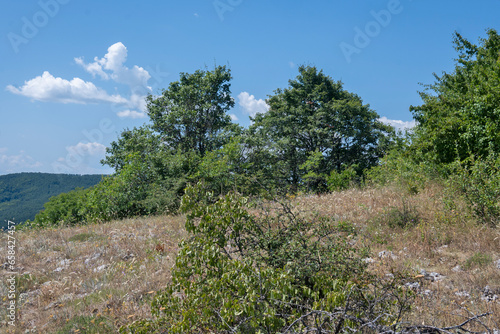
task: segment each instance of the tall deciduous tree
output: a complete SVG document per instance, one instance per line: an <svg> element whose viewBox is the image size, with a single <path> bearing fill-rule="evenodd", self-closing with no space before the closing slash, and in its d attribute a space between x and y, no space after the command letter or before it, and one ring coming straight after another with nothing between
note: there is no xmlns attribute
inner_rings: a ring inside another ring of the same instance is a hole
<svg viewBox="0 0 500 334"><path fill-rule="evenodd" d="M425 90L420 94L424 104L410 107L418 124L416 131L416 136L413 142L413 147L419 149L428 156L430 160L439 163L449 163L458 158L462 160L472 155L487 156L491 151L500 152L500 37L495 30L491 29L487 33L488 37L480 40L479 45L475 45L462 37L459 33L455 33L454 44L458 55L454 71L450 73L445 73L441 76L435 75L436 80L434 84L427 85Z"/></svg>
<svg viewBox="0 0 500 334"><path fill-rule="evenodd" d="M351 165L357 164L361 170L376 164L383 151L383 144L387 134L394 130L378 121L379 115L363 102L360 97L343 89L342 83L331 78L312 66L300 66L298 78L289 81L289 88L279 89L267 101L270 107L266 114L257 114L249 131L252 135L270 139L268 146L270 155L275 158L271 164L278 167L277 171L293 188L297 188L303 181L303 176L310 172L305 167L314 165L314 173L326 175L332 170L341 171ZM315 160L313 164L306 164L312 156Z"/></svg>
<svg viewBox="0 0 500 334"><path fill-rule="evenodd" d="M184 152L195 152L202 156L207 152L220 148L224 141L224 131L232 127L231 119L227 112L234 105L234 101L230 94L230 81L232 77L229 69L224 66L218 66L212 71L198 70L192 74L180 73L180 80L170 84L168 89L164 90L161 96L157 97L150 95L147 99L148 114L152 122L152 128L159 133L165 145L170 148Z"/></svg>

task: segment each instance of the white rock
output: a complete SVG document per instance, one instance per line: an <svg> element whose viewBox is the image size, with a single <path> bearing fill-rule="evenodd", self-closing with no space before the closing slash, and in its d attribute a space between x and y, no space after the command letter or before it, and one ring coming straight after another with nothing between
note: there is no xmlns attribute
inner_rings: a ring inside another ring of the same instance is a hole
<svg viewBox="0 0 500 334"><path fill-rule="evenodd" d="M389 258L389 256L392 260L396 260L397 258L397 256L391 251L387 251L385 250L378 253L378 257L383 259L384 258Z"/></svg>
<svg viewBox="0 0 500 334"><path fill-rule="evenodd" d="M407 282L409 283L405 283L405 286L413 290L418 290L420 287L420 283L418 282L411 282L413 283Z"/></svg>
<svg viewBox="0 0 500 334"><path fill-rule="evenodd" d="M464 291L458 291L454 293L456 294L454 295L461 297L469 298L470 296L470 294L468 292Z"/></svg>
<svg viewBox="0 0 500 334"><path fill-rule="evenodd" d="M422 269L421 274L424 275L424 279L426 279L431 281L433 282L442 280L447 277L436 272L431 272L429 273Z"/></svg>
<svg viewBox="0 0 500 334"><path fill-rule="evenodd" d="M105 264L103 265L102 265L98 267L93 269L94 272L100 272L106 269L106 267L107 269L109 265Z"/></svg>

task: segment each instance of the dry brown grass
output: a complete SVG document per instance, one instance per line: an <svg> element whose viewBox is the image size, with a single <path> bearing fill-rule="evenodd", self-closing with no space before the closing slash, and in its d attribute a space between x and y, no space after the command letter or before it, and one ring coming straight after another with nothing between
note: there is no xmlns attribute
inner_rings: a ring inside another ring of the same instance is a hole
<svg viewBox="0 0 500 334"><path fill-rule="evenodd" d="M89 326L97 332L115 333L119 326L136 319L151 317L149 304L155 292L163 288L170 281L170 269L174 262L178 241L185 236L184 216L129 219L100 225L17 232L18 246L17 261L21 278L19 288L22 294L18 329L22 332L34 329L39 333L53 333L63 329L68 332L85 333ZM359 245L371 247L373 263L369 267L381 276L396 271L404 271L414 276L419 285L412 316L414 322L443 326L458 323L471 314L493 313L484 323L493 328L498 328L500 321L500 270L494 262L500 260L500 230L476 224L460 202L453 211L445 206L446 195L440 185L430 185L418 194L410 195L391 187L376 189L354 189L321 196L302 196L292 200L300 209L316 211L321 214L352 223L361 231L356 240ZM405 206L408 212L417 214L419 223L405 228L393 224L390 212L403 212ZM419 275L422 270L447 276L440 281L432 282ZM486 286L499 296L495 301L484 300L484 290ZM381 258L377 255L383 251L392 252L392 256ZM5 282L1 282L2 293L6 290ZM1 247L7 245L3 234Z"/></svg>
<svg viewBox="0 0 500 334"><path fill-rule="evenodd" d="M39 333L73 332L86 333L88 328L86 322L90 321L96 332L115 332L119 326L132 320L151 316L149 304L155 292L163 288L170 281L170 269L174 263L178 242L185 234L183 217L157 217L130 219L105 224L32 231L21 231L16 233L18 246L17 253L17 263L20 280L18 287L20 308L17 332L28 330ZM0 332L8 332L9 328L3 325ZM7 245L4 241L2 236L2 245ZM102 330L98 329L102 322Z"/></svg>
<svg viewBox="0 0 500 334"><path fill-rule="evenodd" d="M439 326L456 325L473 314L492 313L488 320L483 321L491 328L500 328L500 267L500 234L500 230L476 223L468 213L464 204L454 197L455 209L450 209L444 204L450 198L439 184L431 184L415 196L408 194L395 187L364 189L351 189L341 192L321 196L297 197L296 204L305 210L313 210L321 214L353 223L362 231L357 243L371 247L373 261L370 267L381 276L394 272L406 272L414 276L419 285L411 319L416 323ZM405 228L389 225L391 217L387 213L393 211L404 212L403 206L419 217L419 223ZM436 272L447 277L441 280L433 282L420 276L422 270L429 272ZM495 301L486 301L484 290L486 286L498 297ZM378 254L383 251L390 252L395 256L379 258Z"/></svg>

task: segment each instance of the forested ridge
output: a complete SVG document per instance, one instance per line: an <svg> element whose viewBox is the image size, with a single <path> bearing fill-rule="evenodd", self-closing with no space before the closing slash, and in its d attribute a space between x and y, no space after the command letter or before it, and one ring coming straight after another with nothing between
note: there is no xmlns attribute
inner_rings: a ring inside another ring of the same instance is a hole
<svg viewBox="0 0 500 334"><path fill-rule="evenodd" d="M77 175L61 174L39 173L15 173L15 174L0 175L0 216L2 229L6 225L5 220L9 219L17 223L33 220L36 214L43 209L43 205L52 197L67 192L76 188L88 188L100 182L103 176L99 175Z"/></svg>

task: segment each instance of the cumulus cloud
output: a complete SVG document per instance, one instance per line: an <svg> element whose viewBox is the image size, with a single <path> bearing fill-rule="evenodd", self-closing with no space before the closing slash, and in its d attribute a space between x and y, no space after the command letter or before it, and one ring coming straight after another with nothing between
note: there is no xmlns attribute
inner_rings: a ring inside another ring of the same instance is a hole
<svg viewBox="0 0 500 334"><path fill-rule="evenodd" d="M84 174L108 174L112 172L109 168L101 166L100 161L105 155L106 147L100 143L96 142L80 142L75 145L66 147L67 153L65 157L61 157L51 164L53 171L57 173Z"/></svg>
<svg viewBox="0 0 500 334"><path fill-rule="evenodd" d="M230 116L232 121L238 121L238 119L237 115L236 115L232 113L233 114L229 114L229 116Z"/></svg>
<svg viewBox="0 0 500 334"><path fill-rule="evenodd" d="M17 154L11 155L6 154L8 150L7 148L0 148L0 173L7 173L16 172L24 170L31 170L42 166L41 162L37 161L23 151L21 151Z"/></svg>
<svg viewBox="0 0 500 334"><path fill-rule="evenodd" d="M147 109L145 99L152 89L147 84L151 76L148 71L141 67L136 65L130 68L125 65L128 53L127 49L123 43L119 42L109 47L103 58L95 57L93 62L86 63L83 57L74 58L74 61L95 78L98 77L102 80L110 80L119 84L126 84L129 88L129 94L125 97L118 94L113 95L109 94L103 89L98 87L92 82L85 81L77 77L69 80L54 76L46 70L43 74L25 82L23 86L19 87L9 85L5 88L12 93L25 96L35 100L46 102L71 103L112 103L123 109L122 117L130 117L137 118L136 114L129 112L125 109L137 109L143 112Z"/></svg>
<svg viewBox="0 0 500 334"><path fill-rule="evenodd" d="M242 92L237 96L239 100L239 105L242 106L243 110L251 116L253 117L254 116L258 113L264 113L268 111L270 107L266 104L265 100L255 98L254 95L251 95L247 92Z"/></svg>
<svg viewBox="0 0 500 334"><path fill-rule="evenodd" d="M102 65L97 62L92 63L88 64L85 64L83 60L83 56L78 58L74 58L75 62L79 65L83 67L88 73L92 74L95 79L95 75L99 75L103 80L107 80L109 79L109 75L105 72L103 71L102 66Z"/></svg>
<svg viewBox="0 0 500 334"><path fill-rule="evenodd" d="M76 154L83 157L84 156L100 156L104 155L106 151L106 147L102 144L97 142L90 142L86 143L80 142L79 143L73 146L69 146L66 148L68 152L72 154Z"/></svg>
<svg viewBox="0 0 500 334"><path fill-rule="evenodd" d="M139 118L143 118L147 117L145 113L141 112L138 112L134 110L130 110L126 109L128 110L124 110L117 113L118 116L122 118L131 118L135 119Z"/></svg>
<svg viewBox="0 0 500 334"><path fill-rule="evenodd" d="M388 119L388 118L384 116L378 119L383 123L388 124L392 126L397 130L403 131L411 129L416 126L415 120L409 121L396 120Z"/></svg>
<svg viewBox="0 0 500 334"><path fill-rule="evenodd" d="M147 82L151 77L147 70L136 65L134 65L131 69L124 65L127 58L128 53L127 49L123 43L119 42L110 46L107 53L101 58L95 57L93 63L86 64L83 59L83 57L75 58L75 62L94 76L98 75L105 80L111 79L115 82L125 84L131 87L134 91L139 88L140 89L144 87L151 88L147 86Z"/></svg>
<svg viewBox="0 0 500 334"><path fill-rule="evenodd" d="M46 70L42 75L25 82L23 86L17 88L11 85L7 85L7 91L16 94L25 96L35 100L46 102L75 103L80 103L80 104L105 102L110 103L128 103L127 99L119 95L110 95L102 89L97 87L91 82L86 82L79 78L74 78L70 81L52 75Z"/></svg>

